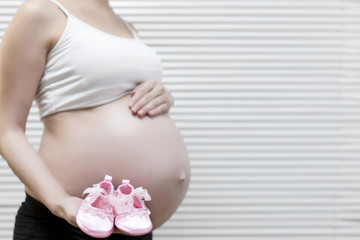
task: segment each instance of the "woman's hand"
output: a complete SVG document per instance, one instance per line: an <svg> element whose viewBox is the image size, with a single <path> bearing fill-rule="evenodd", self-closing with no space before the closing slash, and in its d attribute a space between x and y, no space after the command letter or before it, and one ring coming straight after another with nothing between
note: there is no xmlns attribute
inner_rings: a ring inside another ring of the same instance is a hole
<svg viewBox="0 0 360 240"><path fill-rule="evenodd" d="M83 200L83 199L77 197L67 196L65 197L59 201L57 208L54 210L53 214L64 219L73 226L78 227L76 220L77 213Z"/></svg>
<svg viewBox="0 0 360 240"><path fill-rule="evenodd" d="M130 101L129 106L133 114L136 114L140 118L147 114L151 117L170 111L169 110L174 104L174 100L171 94L161 83L156 80L149 80L142 83L135 87L131 94L132 97Z"/></svg>

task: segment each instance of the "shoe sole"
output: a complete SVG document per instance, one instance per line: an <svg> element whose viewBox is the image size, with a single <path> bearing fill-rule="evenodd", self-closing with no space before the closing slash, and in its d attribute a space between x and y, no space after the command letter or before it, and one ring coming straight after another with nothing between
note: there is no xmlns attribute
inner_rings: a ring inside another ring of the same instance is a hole
<svg viewBox="0 0 360 240"><path fill-rule="evenodd" d="M87 229L81 222L82 221L78 221L78 219L76 220L77 224L82 231L88 235L96 238L104 238L110 236L114 230L114 228L113 228L107 232L98 232Z"/></svg>
<svg viewBox="0 0 360 240"><path fill-rule="evenodd" d="M153 227L152 224L149 228L140 230L138 231L134 231L127 228L123 226L117 226L115 222L115 226L118 227L116 228L123 232L129 235L133 236L137 236L144 235L150 232L151 232L151 231Z"/></svg>

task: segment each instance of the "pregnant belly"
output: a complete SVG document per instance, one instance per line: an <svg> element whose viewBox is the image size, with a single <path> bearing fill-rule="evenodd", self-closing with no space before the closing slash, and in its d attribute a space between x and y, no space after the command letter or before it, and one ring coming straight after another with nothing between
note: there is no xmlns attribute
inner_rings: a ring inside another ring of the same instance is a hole
<svg viewBox="0 0 360 240"><path fill-rule="evenodd" d="M131 184L135 187L141 186L147 188L152 198L151 202L145 202L151 211L151 218L155 228L163 224L175 211L182 201L188 188L190 175L188 155L182 138L176 126L168 114L164 114L150 118L146 116L141 119L132 114L128 106L131 96L127 95L118 100L97 107L71 111L60 112L44 119L45 128L39 150L40 155L52 172L69 194L80 197L85 189L102 180L106 174L113 176L113 183L115 188L121 184L122 179L129 179Z"/></svg>

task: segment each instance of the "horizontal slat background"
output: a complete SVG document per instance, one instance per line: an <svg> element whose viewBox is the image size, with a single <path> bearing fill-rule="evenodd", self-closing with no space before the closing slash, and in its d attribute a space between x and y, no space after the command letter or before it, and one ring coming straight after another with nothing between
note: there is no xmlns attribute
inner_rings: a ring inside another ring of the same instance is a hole
<svg viewBox="0 0 360 240"><path fill-rule="evenodd" d="M155 231L155 240L216 240L220 239L229 240L360 240L360 47L360 0L181 0L109 0L116 12L134 25L143 41L155 49L164 62L164 84L175 96L175 106L169 111L183 137L188 149L192 168L192 180L188 194L178 212L161 228ZM11 239L14 215L24 195L23 188L4 161L0 161L0 239ZM27 123L27 136L34 148L38 148L42 131L35 102ZM24 1L0 0L0 33L2 37L17 8Z"/></svg>

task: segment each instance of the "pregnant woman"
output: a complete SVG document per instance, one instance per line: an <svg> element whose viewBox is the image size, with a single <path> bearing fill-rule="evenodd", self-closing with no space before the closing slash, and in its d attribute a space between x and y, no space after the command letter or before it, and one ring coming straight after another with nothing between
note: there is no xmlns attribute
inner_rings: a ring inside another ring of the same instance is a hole
<svg viewBox="0 0 360 240"><path fill-rule="evenodd" d="M129 179L133 186L147 189L152 199L146 204L150 211L154 231L171 217L181 203L188 188L190 175L188 155L182 137L167 112L173 104L171 94L161 85L162 63L156 52L147 45L143 43L131 25L116 15L110 6L108 0L27 0L20 6L6 32L0 47L0 152L11 168L25 186L26 198L16 215L14 239L94 239L81 231L76 224L76 216L82 201L82 194L85 189L102 180L106 174L112 176L112 183L116 187L122 183L122 179ZM44 128L39 151L35 151L25 136L26 121L34 98L39 108L39 112ZM108 239L151 239L152 233L141 236L131 236L115 231Z"/></svg>

